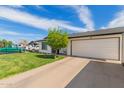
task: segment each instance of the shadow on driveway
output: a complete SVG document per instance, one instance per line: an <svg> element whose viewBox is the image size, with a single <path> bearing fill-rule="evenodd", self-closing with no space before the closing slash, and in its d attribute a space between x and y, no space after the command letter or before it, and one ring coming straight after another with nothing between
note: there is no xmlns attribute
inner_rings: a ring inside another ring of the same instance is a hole
<svg viewBox="0 0 124 93"><path fill-rule="evenodd" d="M120 64L108 63L103 62L91 61L92 62L88 62L90 63L84 67L74 79L73 77L73 80L65 87L68 88L118 88L116 87L124 88L124 67Z"/></svg>

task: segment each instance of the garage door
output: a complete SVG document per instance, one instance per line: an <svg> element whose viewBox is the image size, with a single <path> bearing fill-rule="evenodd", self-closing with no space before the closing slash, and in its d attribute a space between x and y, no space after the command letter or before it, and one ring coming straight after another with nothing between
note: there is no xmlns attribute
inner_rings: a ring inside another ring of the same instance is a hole
<svg viewBox="0 0 124 93"><path fill-rule="evenodd" d="M110 59L119 60L120 57L118 56L120 55L119 52L119 45L120 47L119 42L120 42L119 38L108 38L106 39L100 39L84 40L73 40L72 43L72 55L75 56L88 57L97 58L106 59Z"/></svg>

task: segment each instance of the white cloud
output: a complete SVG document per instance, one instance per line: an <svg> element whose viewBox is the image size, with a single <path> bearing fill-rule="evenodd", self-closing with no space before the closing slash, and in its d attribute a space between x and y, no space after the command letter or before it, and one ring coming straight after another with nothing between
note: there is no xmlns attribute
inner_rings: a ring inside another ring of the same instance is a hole
<svg viewBox="0 0 124 93"><path fill-rule="evenodd" d="M108 26L109 28L118 27L124 26L124 10L123 10L119 12L115 15L115 18L111 21L109 22Z"/></svg>
<svg viewBox="0 0 124 93"><path fill-rule="evenodd" d="M49 19L47 18L41 17L34 15L31 14L26 12L17 10L17 9L6 7L1 6L0 9L0 18L4 19L9 20L20 23L33 27L41 29L48 30L48 28L54 27L58 27L58 26L62 28L65 28L69 30L78 31L86 31L86 29L83 29L83 28L70 25L71 24L67 21L53 19Z"/></svg>
<svg viewBox="0 0 124 93"><path fill-rule="evenodd" d="M18 43L20 41L18 40L25 39L29 41L35 40L42 39L46 36L45 35L32 33L21 33L13 31L8 31L10 30L0 28L0 37L1 39L5 39L13 41L14 43ZM32 39L32 37L33 37L33 38Z"/></svg>
<svg viewBox="0 0 124 93"><path fill-rule="evenodd" d="M76 11L81 22L84 23L87 30L94 30L94 22L93 22L91 13L87 6L69 6L72 7L74 10L75 8L75 12Z"/></svg>
<svg viewBox="0 0 124 93"><path fill-rule="evenodd" d="M27 33L20 33L16 31L12 31L7 29L1 28L0 29L0 35L4 35L5 37L5 35L14 36L19 36L23 37L28 36L41 36L41 34L37 34L29 33L25 34Z"/></svg>
<svg viewBox="0 0 124 93"><path fill-rule="evenodd" d="M0 31L0 35L15 35L13 36L17 35L21 35L19 33L11 31Z"/></svg>
<svg viewBox="0 0 124 93"><path fill-rule="evenodd" d="M100 27L102 28L100 29L104 29L118 27L123 27L124 25L124 10L120 10L122 11L117 12L112 20L108 22L107 26Z"/></svg>
<svg viewBox="0 0 124 93"><path fill-rule="evenodd" d="M105 28L107 27L104 26L100 27L100 29L107 29Z"/></svg>

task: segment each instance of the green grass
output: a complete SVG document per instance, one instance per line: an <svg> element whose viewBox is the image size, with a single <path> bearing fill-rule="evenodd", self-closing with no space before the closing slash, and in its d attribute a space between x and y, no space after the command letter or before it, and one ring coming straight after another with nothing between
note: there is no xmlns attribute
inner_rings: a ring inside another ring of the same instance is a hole
<svg viewBox="0 0 124 93"><path fill-rule="evenodd" d="M63 56L59 56L55 59L54 60L53 56L49 55L45 55L38 53L32 53L29 52L25 53L20 53L10 54L6 54L0 55L0 79L4 78L5 77L6 77L22 72L38 67L46 64L54 62L63 58L64 58Z"/></svg>

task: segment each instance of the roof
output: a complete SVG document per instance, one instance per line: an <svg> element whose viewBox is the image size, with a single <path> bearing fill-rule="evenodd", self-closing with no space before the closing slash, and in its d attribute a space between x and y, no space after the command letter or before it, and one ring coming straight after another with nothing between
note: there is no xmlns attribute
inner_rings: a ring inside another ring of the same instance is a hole
<svg viewBox="0 0 124 93"><path fill-rule="evenodd" d="M32 44L37 43L35 41L31 41L27 44Z"/></svg>
<svg viewBox="0 0 124 93"><path fill-rule="evenodd" d="M35 40L37 41L33 41L36 42L40 42L44 40Z"/></svg>
<svg viewBox="0 0 124 93"><path fill-rule="evenodd" d="M39 42L44 41L48 38L46 37L44 37L44 38L40 40L36 40L35 42Z"/></svg>
<svg viewBox="0 0 124 93"><path fill-rule="evenodd" d="M104 35L115 34L124 33L124 27L118 27L116 28L104 29L93 31L82 32L78 33L74 33L69 35L69 38L84 37L89 36L93 36Z"/></svg>

